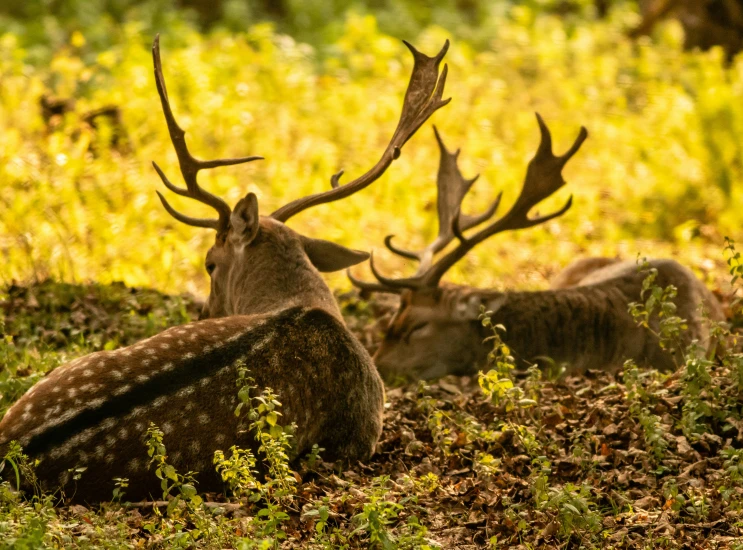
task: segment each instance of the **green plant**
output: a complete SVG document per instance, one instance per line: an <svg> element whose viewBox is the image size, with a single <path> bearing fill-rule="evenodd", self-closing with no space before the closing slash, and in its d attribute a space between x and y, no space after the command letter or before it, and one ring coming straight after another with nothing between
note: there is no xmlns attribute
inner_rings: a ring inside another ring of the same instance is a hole
<svg viewBox="0 0 743 550"><path fill-rule="evenodd" d="M514 385L511 374L516 365L514 359L510 354L510 350L501 338L500 333L506 330L504 326L492 323L492 311L487 311L481 305L479 319L483 327L491 331L492 335L485 338L485 342L492 341L493 349L488 355L488 363L489 371L478 373L478 381L484 395L496 406L503 406L507 412L517 407L528 408L537 405L536 399L531 398L537 396L535 380L532 370L530 374L531 380L531 397L527 397L523 388Z"/></svg>
<svg viewBox="0 0 743 550"><path fill-rule="evenodd" d="M677 290L672 284L664 288L659 286L655 283L658 274L657 269L650 267L646 259L640 260L638 256L638 271L647 273L642 283L641 302L631 302L628 306L628 310L638 325L643 327L658 338L660 346L664 349L673 352L679 349L679 336L682 331L687 329L686 320L676 316L676 306L673 301L677 294ZM658 326L657 330L652 327L654 318L658 318Z"/></svg>
<svg viewBox="0 0 743 550"><path fill-rule="evenodd" d="M601 519L591 498L591 488L587 485L576 486L570 482L561 487L549 487L547 494L547 498L543 500L541 508L555 513L559 524L559 534L566 539L575 534L580 538L591 536L601 530Z"/></svg>
<svg viewBox="0 0 743 550"><path fill-rule="evenodd" d="M195 476L194 471L183 474L178 473L174 467L167 462L167 452L163 440L164 434L155 424L151 422L146 432L146 443L148 455L150 459L149 465L155 468L154 473L161 482L161 487L163 499L168 500L167 513L172 514L176 511L180 502L184 502L191 507L199 507L203 501L202 497L197 494Z"/></svg>

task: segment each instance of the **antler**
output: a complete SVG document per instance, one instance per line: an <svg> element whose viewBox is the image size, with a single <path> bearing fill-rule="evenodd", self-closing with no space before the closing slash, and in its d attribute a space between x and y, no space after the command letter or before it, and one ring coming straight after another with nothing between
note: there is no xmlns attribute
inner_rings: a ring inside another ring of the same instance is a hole
<svg viewBox="0 0 743 550"><path fill-rule="evenodd" d="M569 160L574 156L588 136L587 130L582 126L577 138L569 150L561 156L554 156L550 131L539 114L536 115L541 135L540 143L535 155L529 164L522 190L515 203L507 213L470 237L465 237L463 231L467 229L460 220L459 206L451 217L451 231L460 241L459 245L423 272L419 271L415 276L403 279L391 279L379 274L371 257L370 264L372 271L381 284L393 289L415 289L436 287L445 273L449 269L479 243L500 232L528 228L548 221L564 214L572 205L572 194L563 207L550 214L533 218L528 218L528 213L533 207L565 185L562 170ZM495 203L496 208L500 198L500 194Z"/></svg>
<svg viewBox="0 0 743 550"><path fill-rule="evenodd" d="M338 200L349 196L366 187L379 178L400 154L402 146L412 137L417 130L435 111L449 103L450 99L442 100L448 70L446 64L439 76L439 66L449 47L448 39L436 57L430 57L418 51L409 42L403 41L414 56L414 66L405 96L400 120L390 142L379 160L367 173L344 185L339 184L342 171L331 177L331 190L300 198L280 208L271 214L272 218L282 222L310 207Z"/></svg>
<svg viewBox="0 0 743 550"><path fill-rule="evenodd" d="M164 207L172 217L183 223L193 226L211 228L221 232L228 230L231 207L221 199L200 187L197 181L197 175L200 170L224 166L235 165L262 159L264 157L256 156L228 159L219 159L207 161L198 160L191 155L187 147L185 139L185 131L177 124L170 105L160 60L159 35L154 40L152 51L156 84L171 139L177 155L182 175L187 187L186 189L179 188L171 183L157 164L153 161L153 166L167 188L177 194L197 200L214 208L218 213L218 219L203 219L190 217L182 214L173 209L160 192L157 193Z"/></svg>
<svg viewBox="0 0 743 550"><path fill-rule="evenodd" d="M430 266L434 255L444 249L456 236L453 230L455 217L458 217L457 223L464 231L479 225L492 217L499 206L501 194L486 211L478 215L472 216L461 213L461 205L464 198L474 183L479 178L479 174L470 179L465 179L458 167L458 160L461 150L450 152L446 147L435 125L434 132L440 151L440 160L437 181L438 234L435 240L423 249L419 251L411 251L399 248L392 244L393 235L388 235L385 239L385 245L390 251L405 258L418 260L420 264L417 274L425 272Z"/></svg>

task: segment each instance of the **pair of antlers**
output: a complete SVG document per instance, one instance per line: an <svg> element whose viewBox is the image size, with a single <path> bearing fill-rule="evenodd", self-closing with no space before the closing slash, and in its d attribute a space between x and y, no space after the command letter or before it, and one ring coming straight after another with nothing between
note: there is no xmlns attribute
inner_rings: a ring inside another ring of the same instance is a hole
<svg viewBox="0 0 743 550"><path fill-rule="evenodd" d="M467 180L461 173L457 164L460 151L448 152L435 126L434 130L440 151L440 162L437 181L437 205L439 230L436 239L424 249L415 252L399 248L392 243L393 234L385 237L385 244L390 251L405 258L417 260L420 264L416 274L408 278L394 279L383 276L375 267L373 255L370 260L370 267L378 283L365 282L354 278L349 271L348 275L355 286L368 291L399 293L405 289L436 288L444 274L478 244L499 232L528 228L548 221L564 214L572 205L572 194L564 206L551 214L529 218L528 213L533 207L565 185L561 170L578 151L588 135L586 128L581 126L579 134L570 149L560 157L553 154L551 133L542 118L537 112L536 117L540 129L541 139L537 152L529 164L523 186L517 200L507 213L470 236L465 236L463 232L483 224L495 214L501 202L502 191L485 213L475 216L461 214L461 202L479 176ZM459 242L457 246L434 263L432 258L456 238Z"/></svg>
<svg viewBox="0 0 743 550"><path fill-rule="evenodd" d="M404 99L402 111L396 130L380 159L370 170L358 178L344 185L338 184L343 170L332 176L330 190L299 198L281 207L269 216L283 222L310 207L335 201L349 196L363 189L382 176L392 162L400 156L401 148L435 111L449 103L450 99L442 100L447 74L447 66L439 73L439 66L449 47L448 39L438 54L430 57L418 51L408 42L403 41L414 57L414 66ZM158 195L167 212L179 221L192 226L211 228L222 234L228 230L231 208L225 201L200 187L197 181L197 175L200 170L245 163L264 158L259 156L203 161L192 156L186 144L184 131L176 121L170 105L162 70L158 34L152 48L155 79L171 139L176 152L186 188L180 188L171 183L157 164L153 162L154 168L168 189L179 195L197 200L215 209L218 214L218 219L201 219L184 215L175 210L158 191Z"/></svg>

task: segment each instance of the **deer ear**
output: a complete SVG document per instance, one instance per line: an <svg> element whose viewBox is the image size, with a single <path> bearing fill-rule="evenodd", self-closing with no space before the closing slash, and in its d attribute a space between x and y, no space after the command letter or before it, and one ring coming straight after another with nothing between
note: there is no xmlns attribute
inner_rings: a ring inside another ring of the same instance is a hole
<svg viewBox="0 0 743 550"><path fill-rule="evenodd" d="M310 238L300 235L301 240L307 255L313 265L321 272L330 272L342 270L366 260L370 257L367 252L353 250L331 242L323 240Z"/></svg>
<svg viewBox="0 0 743 550"><path fill-rule="evenodd" d="M256 195L251 192L238 202L231 214L230 219L230 224L235 236L244 242L249 243L255 238L259 228L259 218L258 203Z"/></svg>

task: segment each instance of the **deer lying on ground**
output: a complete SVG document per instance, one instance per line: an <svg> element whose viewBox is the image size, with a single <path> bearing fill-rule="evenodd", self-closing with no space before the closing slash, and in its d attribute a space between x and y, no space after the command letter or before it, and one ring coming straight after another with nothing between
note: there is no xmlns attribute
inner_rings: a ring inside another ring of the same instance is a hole
<svg viewBox="0 0 743 550"><path fill-rule="evenodd" d="M37 473L45 489L62 486L78 500L93 502L111 498L114 476L129 478L126 499L139 500L158 492L159 481L148 467L144 433L152 421L164 432L169 461L179 472L197 471L200 491L220 491L223 486L212 465L214 451L236 445L256 451L255 438L236 417L238 364L246 365L258 391L270 387L281 397L282 425L296 424L293 456L304 455L314 443L325 448L323 458L347 462L369 458L382 430L384 387L370 357L344 324L338 306L319 273L340 270L367 259L369 254L298 234L283 223L310 207L350 196L378 179L400 154L401 147L432 114L450 100L442 100L447 68L438 69L449 43L434 57L429 57L408 46L414 57L414 66L397 129L378 163L367 173L343 186L338 183L340 173L332 177L332 189L293 201L267 216L259 216L257 197L250 192L233 208L197 184L199 170L253 161L261 157L200 161L191 155L170 106L160 63L158 38L153 47L156 85L187 189L174 186L155 163L155 168L168 190L214 207L219 219L196 219L179 213L158 193L166 210L182 223L216 230L216 241L206 256L206 268L211 277L211 290L200 321L171 329L128 348L90 354L58 368L36 384L8 412L0 423L0 456L6 452L10 440L17 440L31 458L40 460ZM70 468L87 467L76 488L70 486Z"/></svg>
<svg viewBox="0 0 743 550"><path fill-rule="evenodd" d="M553 284L553 290L533 292L497 291L440 283L442 276L475 246L498 233L532 227L558 217L570 209L572 197L556 212L536 218L527 217L530 210L565 184L561 171L588 136L584 127L568 152L560 157L553 154L550 132L540 116L536 115L542 138L536 154L529 164L522 190L515 203L507 213L470 236L462 234L490 219L500 204L500 195L486 212L478 216L465 216L460 211L461 202L476 179L464 179L457 165L458 152L449 152L436 131L441 156L438 177L438 237L420 252L397 248L390 235L384 240L388 249L399 256L419 262L419 269L412 278L393 279L380 275L371 258L371 267L378 283L363 282L349 275L356 286L367 291L400 294L400 305L374 358L377 368L385 379L406 378L432 378L450 374L471 374L484 367L492 345L483 341L489 335L478 320L481 307L492 312L492 323L505 325L506 331L502 337L519 364L525 366L546 357L567 366L567 372L581 372L588 368L617 370L627 358L662 369L672 368L675 358L660 348L657 338L646 329L639 327L628 312L628 303L640 300L644 273L639 272L634 262L592 258L577 262ZM678 316L688 320L688 329L683 335L683 345L694 339L707 346L710 340L708 320L724 320L720 304L691 271L672 260L655 259L648 264L659 271L656 282L661 286L673 285L679 290L675 301ZM433 257L456 239L457 246L434 262ZM708 318L704 318L697 309L701 303L706 307Z"/></svg>

